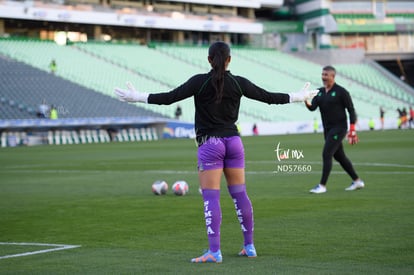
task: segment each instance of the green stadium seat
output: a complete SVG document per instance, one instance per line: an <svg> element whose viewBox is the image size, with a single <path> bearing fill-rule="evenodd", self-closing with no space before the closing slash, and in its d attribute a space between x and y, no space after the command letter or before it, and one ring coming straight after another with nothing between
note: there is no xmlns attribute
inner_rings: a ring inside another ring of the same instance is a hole
<svg viewBox="0 0 414 275"><path fill-rule="evenodd" d="M59 46L50 41L6 39L0 39L0 53L44 71L42 76L35 75L30 88L37 91L34 97L27 93L14 88L15 82L7 79L3 81L12 92L2 95L0 103L15 112L26 112L27 116L32 115L41 97L46 95L40 91L46 89L44 84L46 80L58 96L62 79L77 84L76 88L66 83L73 91L73 96L69 97L70 92L65 92L67 102L76 102L78 95L75 91L82 87L88 91L88 102L101 102L103 96L113 101L105 101L108 105L101 103L91 107L96 115L106 113L109 108L113 108L116 101L113 92L113 87L123 87L127 81L131 81L138 90L149 92L160 92L169 91L185 81L194 74L207 72L210 68L207 59L208 48L204 46L180 46L169 44L157 44L151 48L136 44L117 44L92 42L75 44L68 46ZM291 92L298 91L306 81L310 81L313 89L320 86L320 65L276 50L233 47L232 52L232 61L229 68L233 74L244 76L256 84L272 92ZM368 64L357 64L347 65L339 64L335 66L338 70L337 81L348 89L352 95L360 118L378 117L379 105L394 112L396 108L414 103L414 96L406 92L376 69ZM239 122L276 121L301 121L312 120L314 116L301 104L294 104L275 106L268 106L262 103L243 98ZM135 109L146 110L160 116L174 118L175 104L168 106L123 104ZM194 109L193 102L190 98L179 103L183 110L182 120L191 122L194 118ZM57 77L48 73L48 65L51 59L55 59L58 65ZM21 66L14 73L15 79L22 79L29 74ZM71 106L74 110L85 108L89 104L77 102L78 106ZM140 139L148 139L148 135L139 134ZM13 100L14 104L6 103L9 99ZM119 137L121 141L127 137ZM98 100L97 95L102 95ZM30 115L29 108L33 111Z"/></svg>

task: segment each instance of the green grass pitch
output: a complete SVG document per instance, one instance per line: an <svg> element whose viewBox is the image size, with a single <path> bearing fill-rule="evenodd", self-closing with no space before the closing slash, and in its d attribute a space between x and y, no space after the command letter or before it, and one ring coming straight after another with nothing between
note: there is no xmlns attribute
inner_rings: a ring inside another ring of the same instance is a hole
<svg viewBox="0 0 414 275"><path fill-rule="evenodd" d="M319 181L321 168L322 134L243 137L246 154L246 176L248 192L253 203L255 218L255 241L258 257L251 259L236 256L242 244L242 236L231 200L222 181L221 205L223 213L222 230L223 264L191 264L190 259L200 255L207 246L202 207L202 199L198 191L195 142L189 139L167 140L147 142L2 148L0 152L0 243L34 243L80 245L82 247L33 255L10 258L4 256L50 248L33 246L0 245L0 274L263 274L414 274L414 130L388 131L360 132L360 144L353 146L344 143L347 153L366 185L365 189L352 192L343 191L352 181L335 162L326 194L312 195L307 192ZM184 179L189 183L191 193L182 197L174 196L170 190L166 196L156 196L151 193L151 183L158 179L164 179L172 186L173 181ZM291 158L278 160L275 151L278 144Z"/></svg>

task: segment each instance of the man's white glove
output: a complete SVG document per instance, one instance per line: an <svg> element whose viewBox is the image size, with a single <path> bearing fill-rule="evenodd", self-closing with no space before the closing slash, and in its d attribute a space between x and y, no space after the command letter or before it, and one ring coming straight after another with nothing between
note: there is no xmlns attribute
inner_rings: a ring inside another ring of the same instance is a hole
<svg viewBox="0 0 414 275"><path fill-rule="evenodd" d="M290 103L295 102L301 102L312 99L319 91L320 90L311 90L309 91L308 89L310 85L310 84L308 81L304 86L299 92L293 93L289 93L290 99Z"/></svg>
<svg viewBox="0 0 414 275"><path fill-rule="evenodd" d="M114 91L116 95L120 101L129 102L140 102L147 103L148 98L149 94L147 93L141 93L137 91L136 90L130 82L127 82L127 89L125 89L115 88L115 91Z"/></svg>

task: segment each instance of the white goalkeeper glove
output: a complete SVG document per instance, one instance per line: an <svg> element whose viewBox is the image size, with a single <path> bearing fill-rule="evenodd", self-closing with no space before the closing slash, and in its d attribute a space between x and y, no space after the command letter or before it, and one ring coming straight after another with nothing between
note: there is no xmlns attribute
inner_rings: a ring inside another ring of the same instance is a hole
<svg viewBox="0 0 414 275"><path fill-rule="evenodd" d="M130 82L127 82L127 89L125 89L115 88L115 91L114 91L116 95L120 101L129 102L140 102L147 103L148 98L149 94L147 93L142 93L138 92Z"/></svg>
<svg viewBox="0 0 414 275"><path fill-rule="evenodd" d="M308 82L306 82L303 88L298 92L293 93L289 93L290 99L290 103L295 102L301 102L312 99L319 91L320 90L311 90L309 91L308 89L310 85L310 83Z"/></svg>

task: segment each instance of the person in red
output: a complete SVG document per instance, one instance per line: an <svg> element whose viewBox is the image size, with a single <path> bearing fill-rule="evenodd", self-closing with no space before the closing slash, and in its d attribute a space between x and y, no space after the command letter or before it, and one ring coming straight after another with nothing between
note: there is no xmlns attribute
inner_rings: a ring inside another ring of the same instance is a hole
<svg viewBox="0 0 414 275"><path fill-rule="evenodd" d="M414 111L412 107L410 107L409 110L410 116L409 121L409 125L410 129L413 127L411 126L414 122Z"/></svg>
<svg viewBox="0 0 414 275"><path fill-rule="evenodd" d="M255 136L259 135L257 124L254 124L252 130L254 136L255 134Z"/></svg>
<svg viewBox="0 0 414 275"><path fill-rule="evenodd" d="M352 179L352 184L344 190L351 191L363 188L365 184L359 177L355 171L352 163L345 154L342 142L346 135L349 143L352 145L356 144L358 141L355 125L357 118L351 97L349 93L346 89L335 82L336 69L331 66L325 66L322 71L322 81L324 86L319 88L319 92L310 102L306 99L305 104L310 111L314 111L319 107L323 125L325 142L322 155L323 159L323 164L322 175L320 181L310 192L316 194L325 193L327 190L326 186L332 167L332 158L338 161L342 167ZM348 111L350 123L349 131L347 136L348 124L346 110Z"/></svg>

